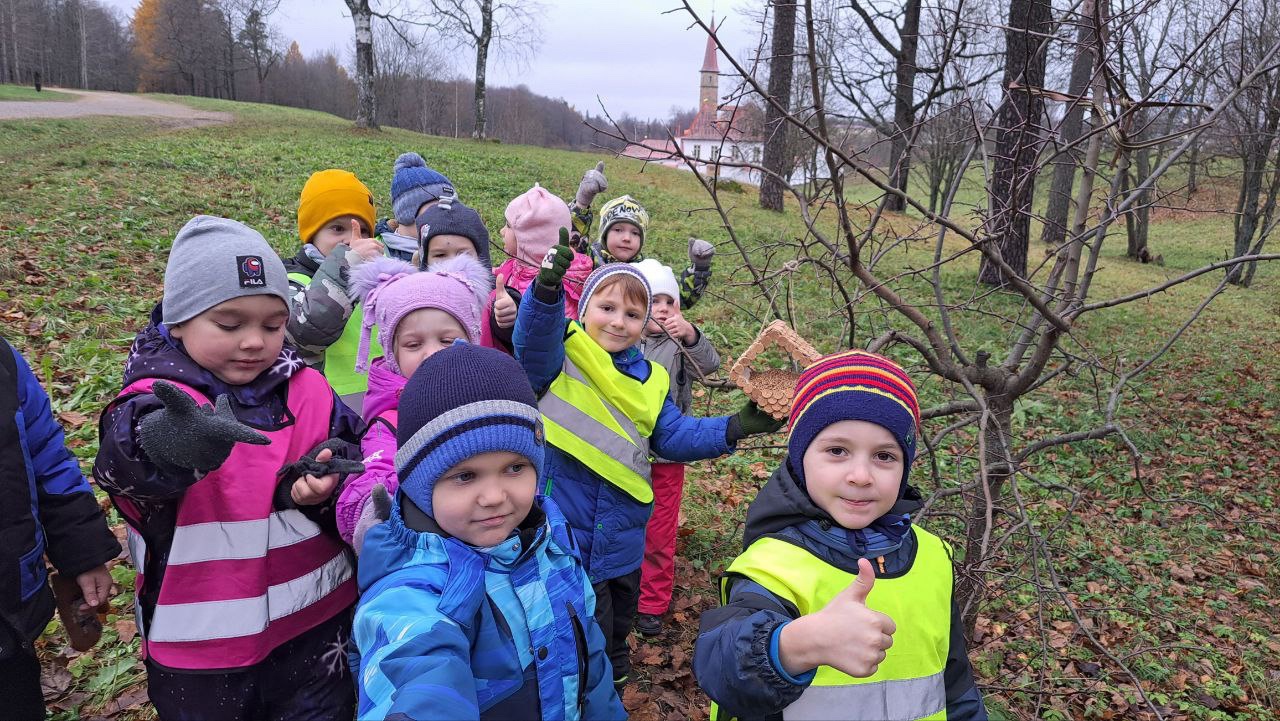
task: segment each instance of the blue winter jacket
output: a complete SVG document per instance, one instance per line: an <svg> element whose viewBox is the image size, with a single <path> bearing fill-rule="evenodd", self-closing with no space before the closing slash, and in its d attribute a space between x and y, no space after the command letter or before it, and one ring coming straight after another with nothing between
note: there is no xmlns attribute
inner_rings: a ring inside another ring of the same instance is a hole
<svg viewBox="0 0 1280 721"><path fill-rule="evenodd" d="M797 608L751 579L730 574L725 580L728 585L728 604L702 614L693 663L695 677L706 694L719 704L722 714L746 721L757 719L782 719L782 710L796 701L813 680L815 670L794 678L783 670L778 654L777 640L781 627L798 616ZM826 512L817 507L795 479L785 460L749 507L743 549L765 536L776 537L805 549L827 564L856 575L859 554L852 550L843 531ZM952 602L950 646L944 672L947 720L952 721L984 721L989 718L972 674L958 609ZM902 541L880 556L881 576L899 576L911 570L916 551L915 534L907 532ZM892 511L908 514L919 509L919 494L909 487L906 497ZM857 717L857 709L850 709L851 717Z"/></svg>
<svg viewBox="0 0 1280 721"><path fill-rule="evenodd" d="M565 512L592 584L627 575L640 567L643 555L645 527L653 506L639 502L572 457L549 445L547 451L549 493ZM554 302L545 302L536 295L537 282L530 284L521 301L513 335L516 357L526 372L536 394L541 397L563 370L565 357L564 338L569 323L565 316L562 290ZM671 462L685 462L717 457L735 450L726 437L730 417L701 418L683 415L668 394L649 440L653 453ZM650 366L637 345L612 355L616 369L643 382L649 376Z"/></svg>
<svg viewBox="0 0 1280 721"><path fill-rule="evenodd" d="M45 554L62 575L73 578L118 556L121 547L109 529L100 508L74 457L65 445L63 431L52 414L50 400L20 353L0 338L0 590L0 659L6 659L19 652L34 654L32 645L52 616L55 603L47 581Z"/></svg>
<svg viewBox="0 0 1280 721"><path fill-rule="evenodd" d="M626 714L612 684L612 670L604 650L604 639L594 619L595 597L575 555L564 518L551 500L540 496L518 532L500 545L483 551L436 533L414 531L406 526L396 503L387 521L373 527L366 536L357 572L362 596L357 607L353 632L358 658L358 718L427 721L433 719L626 719Z"/></svg>

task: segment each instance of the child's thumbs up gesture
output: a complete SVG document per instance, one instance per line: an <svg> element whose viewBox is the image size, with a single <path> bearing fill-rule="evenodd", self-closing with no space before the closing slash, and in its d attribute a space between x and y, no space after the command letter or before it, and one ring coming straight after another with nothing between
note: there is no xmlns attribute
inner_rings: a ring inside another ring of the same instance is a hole
<svg viewBox="0 0 1280 721"><path fill-rule="evenodd" d="M839 593L821 610L801 617L785 625L779 635L779 658L788 674L800 675L821 665L829 666L854 677L866 677L874 674L891 646L896 626L891 617L866 607L866 600L874 585L874 572L868 559L859 559L859 574L848 587Z"/></svg>
<svg viewBox="0 0 1280 721"><path fill-rule="evenodd" d="M507 289L505 273L497 275L496 290L493 305L493 315L494 321L498 328L507 329L514 327L518 310L517 302L512 298Z"/></svg>
<svg viewBox="0 0 1280 721"><path fill-rule="evenodd" d="M549 249L542 263L537 278L537 282L544 287L553 288L559 288L572 263L574 255L573 251L569 244L568 228L561 228L559 232L559 240L558 244Z"/></svg>

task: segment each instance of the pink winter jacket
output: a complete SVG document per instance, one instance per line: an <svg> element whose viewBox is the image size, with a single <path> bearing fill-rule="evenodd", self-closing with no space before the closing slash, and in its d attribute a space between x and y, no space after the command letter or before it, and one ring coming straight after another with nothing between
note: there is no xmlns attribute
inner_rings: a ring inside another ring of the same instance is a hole
<svg viewBox="0 0 1280 721"><path fill-rule="evenodd" d="M395 425L400 395L407 382L406 378L386 368L382 357L371 362L362 416L368 424L368 430L360 443L366 471L349 480L339 495L336 508L338 530L343 540L350 544L363 506L377 484L383 484L390 495L394 495L399 485L393 460L397 449Z"/></svg>

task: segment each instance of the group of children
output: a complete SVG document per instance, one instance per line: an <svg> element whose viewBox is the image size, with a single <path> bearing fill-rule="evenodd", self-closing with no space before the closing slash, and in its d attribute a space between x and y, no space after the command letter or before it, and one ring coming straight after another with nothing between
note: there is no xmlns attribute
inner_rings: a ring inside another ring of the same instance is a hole
<svg viewBox="0 0 1280 721"><path fill-rule="evenodd" d="M714 371L721 361L705 335L681 314L706 292L715 247L695 238L683 274L643 255L649 214L629 195L604 204L592 239L592 200L608 187L602 164L588 171L569 204L537 185L508 203L500 236L507 261L492 269L489 232L450 180L408 152L396 160L391 186L394 221L377 222L373 194L353 174L333 168L312 174L298 200L298 254L281 260L258 232L233 220L198 215L176 234L166 268L163 298L130 349L121 391L103 412L93 475L125 520L149 695L161 719L626 718L619 696L630 677L629 634L658 635L672 595L674 550L685 462L731 454L742 439L783 427L749 400L733 416L689 416L693 381ZM914 388L902 368L881 356L852 351L823 358L802 375L790 420L787 458L750 508L743 554L729 568L722 586L724 607L704 614L693 667L719 718L985 718L954 612L949 551L942 541L912 524L918 498L907 482L920 421ZM0 430L39 447L0 453L0 468L30 489L19 529L37 543L16 544L21 592L0 606L0 671L19 670L30 680L36 622L49 616L42 552L84 589L86 609L106 600L103 564L119 552L49 414L48 401L17 353L15 400L0 395Z"/></svg>

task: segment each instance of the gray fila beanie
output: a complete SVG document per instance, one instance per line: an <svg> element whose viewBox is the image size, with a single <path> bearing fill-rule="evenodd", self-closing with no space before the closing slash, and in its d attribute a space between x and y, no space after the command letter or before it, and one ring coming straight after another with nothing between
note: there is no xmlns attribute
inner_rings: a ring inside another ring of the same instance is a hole
<svg viewBox="0 0 1280 721"><path fill-rule="evenodd" d="M213 216L199 215L187 222L174 238L165 271L161 321L168 327L180 324L227 300L249 295L273 295L282 299L287 307L290 302L288 281L284 265L260 233L237 221Z"/></svg>

